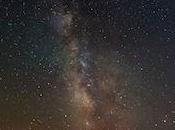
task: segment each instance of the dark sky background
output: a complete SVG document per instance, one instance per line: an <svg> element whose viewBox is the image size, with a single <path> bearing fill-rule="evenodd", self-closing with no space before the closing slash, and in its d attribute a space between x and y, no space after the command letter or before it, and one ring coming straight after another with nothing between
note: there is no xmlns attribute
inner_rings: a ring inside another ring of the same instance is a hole
<svg viewBox="0 0 175 130"><path fill-rule="evenodd" d="M175 1L171 0L67 0L0 0L0 130L175 130L175 12ZM71 97L71 92L75 93L79 92L77 98ZM65 25L67 23L70 28ZM68 27L68 32L65 31ZM75 87L78 86L78 91ZM70 23L67 22L71 19ZM80 81L81 83L75 84Z"/></svg>

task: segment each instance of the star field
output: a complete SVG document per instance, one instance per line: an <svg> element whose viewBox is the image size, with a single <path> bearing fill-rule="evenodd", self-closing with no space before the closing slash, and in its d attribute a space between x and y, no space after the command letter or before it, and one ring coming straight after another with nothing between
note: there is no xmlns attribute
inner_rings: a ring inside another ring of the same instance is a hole
<svg viewBox="0 0 175 130"><path fill-rule="evenodd" d="M29 1L23 0L1 0L0 3L0 130L175 130L175 79L175 19L174 15L175 9L175 2L170 0L99 0L33 0Z"/></svg>

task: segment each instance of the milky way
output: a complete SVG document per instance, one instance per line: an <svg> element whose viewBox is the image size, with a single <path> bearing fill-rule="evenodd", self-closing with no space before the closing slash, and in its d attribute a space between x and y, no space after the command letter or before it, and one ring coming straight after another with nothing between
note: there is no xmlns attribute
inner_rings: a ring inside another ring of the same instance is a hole
<svg viewBox="0 0 175 130"><path fill-rule="evenodd" d="M90 113L91 115L94 108L93 103L93 102L90 96L87 92L86 87L89 87L90 84L83 84L84 76L85 78L88 73L86 72L87 66L86 59L87 57L86 56L82 59L80 56L87 52L80 52L79 43L78 39L74 35L70 26L72 21L71 20L67 23L63 23L64 25L65 35L67 39L67 44L66 50L69 56L69 58L66 71L67 79L66 83L68 86L70 98L70 104L71 102L73 106L77 115L76 114L78 122L74 121L76 122L73 121L73 123L77 123L78 127L73 129L93 129L90 127L92 127L90 123L89 124L90 117ZM72 19L71 13L66 15L65 18ZM69 21L67 20L62 20L65 21Z"/></svg>
<svg viewBox="0 0 175 130"><path fill-rule="evenodd" d="M60 17L59 21L53 24L62 24L58 26L62 28L63 35L66 40L66 45L65 50L68 56L68 59L65 68L66 68L65 73L65 83L67 87L68 92L69 102L73 109L71 110L72 114L73 121L67 127L73 130L75 129L88 130L114 129L127 129L131 128L132 129L137 128L136 114L131 105L124 104L122 100L123 96L119 95L121 90L116 90L121 88L121 83L117 82L129 82L128 81L120 81L119 79L115 78L116 76L115 72L118 71L117 67L104 70L105 68L102 62L101 64L104 68L101 68L101 70L95 70L95 64L92 55L96 55L88 49L89 41L85 35L80 38L75 35L72 25L74 24L72 20L74 16L69 12L68 14L57 16L55 17ZM112 69L117 69L113 72L110 72ZM128 100L132 103L135 101ZM121 74L117 74L119 78ZM109 58L107 61L111 62ZM100 63L96 63L97 65Z"/></svg>

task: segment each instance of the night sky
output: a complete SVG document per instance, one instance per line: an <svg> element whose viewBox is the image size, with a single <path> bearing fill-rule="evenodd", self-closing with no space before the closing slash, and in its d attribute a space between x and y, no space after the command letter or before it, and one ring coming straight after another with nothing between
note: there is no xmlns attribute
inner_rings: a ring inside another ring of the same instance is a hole
<svg viewBox="0 0 175 130"><path fill-rule="evenodd" d="M175 130L175 1L171 0L27 0L0 0L0 130Z"/></svg>

